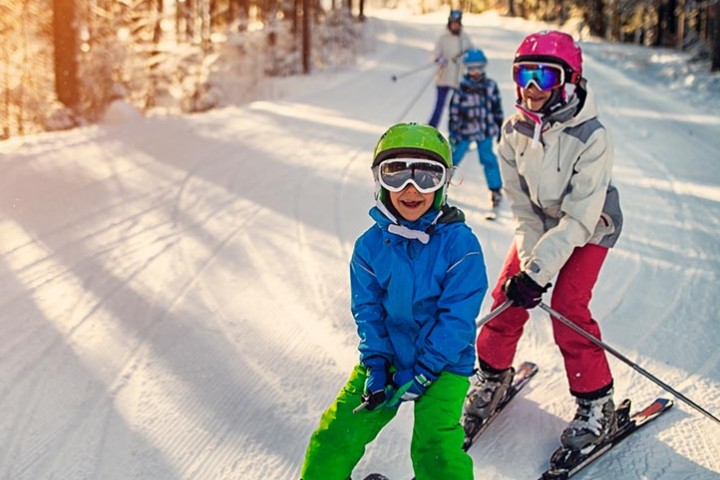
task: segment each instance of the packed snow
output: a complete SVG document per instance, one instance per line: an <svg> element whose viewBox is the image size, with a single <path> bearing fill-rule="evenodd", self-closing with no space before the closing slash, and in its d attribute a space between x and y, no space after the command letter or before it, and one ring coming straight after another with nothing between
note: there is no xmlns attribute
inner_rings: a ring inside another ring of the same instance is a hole
<svg viewBox="0 0 720 480"><path fill-rule="evenodd" d="M373 46L351 68L273 81L273 97L190 116L142 118L125 105L115 105L105 124L0 143L0 282L0 320L4 339L0 347L0 478L18 480L297 479L308 438L357 361L357 338L349 307L348 263L355 238L369 226L374 189L369 168L373 144L387 127L399 121L427 122L434 99L430 68L392 82L391 78L429 62L433 43L444 27L446 12L414 17L405 12L372 11L364 29ZM615 139L615 176L625 213L624 233L605 264L591 304L608 344L716 416L720 415L720 288L720 124L718 75L678 79L677 72L686 65L683 55L587 39L584 43L586 76L598 97L602 120ZM543 471L574 408L546 313L535 309L515 361L535 360L541 371L472 449L476 479L532 479ZM720 425L678 400L673 409L578 476L582 479L720 479ZM450 202L462 208L484 248L489 276L495 279L512 237L512 220L506 204L495 222L484 221L488 193L474 152L470 151L450 192ZM490 59L489 75L500 83L506 115L512 114L515 91L509 75L513 52L524 35L542 26L490 13L464 16L465 28ZM411 407L406 406L368 449L352 478L377 470L397 479L410 478ZM637 406L669 393L610 355L618 399L630 397Z"/></svg>

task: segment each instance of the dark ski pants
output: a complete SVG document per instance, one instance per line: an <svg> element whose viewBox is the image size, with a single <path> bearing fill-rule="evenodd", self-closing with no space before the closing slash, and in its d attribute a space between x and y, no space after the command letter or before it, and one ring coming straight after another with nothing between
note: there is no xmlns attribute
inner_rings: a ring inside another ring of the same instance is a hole
<svg viewBox="0 0 720 480"><path fill-rule="evenodd" d="M414 424L411 445L411 455L416 480L473 480L472 458L462 450L464 434L460 421L464 401L469 385L468 377L443 372L422 397L410 404L414 407ZM397 409L378 408L372 411L362 410L355 414L351 411L360 404L367 373L363 366L357 365L353 370L346 384L333 403L322 415L319 426L312 435L306 453L301 475L302 480L345 480L350 478L353 469L365 452L365 448L396 415Z"/></svg>
<svg viewBox="0 0 720 480"><path fill-rule="evenodd" d="M599 326L590 313L589 306L593 289L608 251L607 247L591 244L576 248L557 276L551 299L551 307L597 338L601 338ZM612 377L604 350L553 318L552 323L555 342L560 348L571 393L578 394L594 392L610 385ZM512 365L516 349L529 315L526 309L518 307L510 307L482 328L476 343L478 357L494 368L505 369ZM513 242L492 293L493 309L506 301L502 287L507 279L520 271L520 264L515 243Z"/></svg>
<svg viewBox="0 0 720 480"><path fill-rule="evenodd" d="M444 110L448 94L453 87L447 86L436 86L436 101L434 109L428 124L436 128L439 124Z"/></svg>

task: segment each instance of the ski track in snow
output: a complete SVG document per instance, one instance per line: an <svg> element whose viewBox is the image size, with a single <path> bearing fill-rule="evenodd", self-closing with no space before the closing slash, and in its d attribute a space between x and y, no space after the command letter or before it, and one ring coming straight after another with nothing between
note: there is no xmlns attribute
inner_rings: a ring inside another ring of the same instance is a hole
<svg viewBox="0 0 720 480"><path fill-rule="evenodd" d="M354 68L293 79L298 84L286 97L179 118L148 118L135 124L90 127L9 142L0 185L0 308L4 342L0 346L0 478L19 480L58 479L297 479L309 436L357 360L355 327L349 309L348 264L355 239L372 223L366 213L372 205L371 151L379 135L396 121L426 121L434 96L429 70L391 82L390 75L406 72L430 60L432 45L445 24L444 12L416 18L386 11L366 24L374 48ZM635 81L608 61L603 42L585 44L587 77L600 99L601 119L615 139L615 177L625 214L624 232L602 271L592 304L606 342L716 415L720 413L720 335L717 328L718 276L720 269L720 167L717 163L720 117L674 98L667 90ZM477 479L537 478L574 410L547 316L534 310L515 360L535 360L541 371L471 450ZM720 479L720 427L676 399L675 408L589 468L577 478ZM491 287L512 239L512 217L504 203L496 221L484 221L487 191L474 149L467 154L448 196L461 208L483 245ZM508 76L514 49L525 34L540 25L488 14L466 16L466 29L490 58L489 75L500 83L506 115L513 112L514 89ZM409 450L413 422L409 407L404 409L368 448L353 477L379 470L397 479L411 477ZM618 400L630 396L636 407L666 392L611 356ZM489 295L480 314L489 310Z"/></svg>

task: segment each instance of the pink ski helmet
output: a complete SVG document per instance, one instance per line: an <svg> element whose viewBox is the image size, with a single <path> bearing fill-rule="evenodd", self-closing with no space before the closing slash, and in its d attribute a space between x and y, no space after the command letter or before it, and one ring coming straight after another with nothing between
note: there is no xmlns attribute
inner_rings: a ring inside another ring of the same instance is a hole
<svg viewBox="0 0 720 480"><path fill-rule="evenodd" d="M550 63L559 65L565 69L566 82L577 84L582 78L582 51L570 35L559 31L546 31L530 34L522 41L515 54L514 63L530 61Z"/></svg>

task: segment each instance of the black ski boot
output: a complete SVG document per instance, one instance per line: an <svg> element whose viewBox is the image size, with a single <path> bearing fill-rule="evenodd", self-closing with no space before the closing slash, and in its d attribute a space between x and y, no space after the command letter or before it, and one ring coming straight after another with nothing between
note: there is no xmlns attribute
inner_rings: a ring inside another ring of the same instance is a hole
<svg viewBox="0 0 720 480"><path fill-rule="evenodd" d="M612 397L612 388L607 394L595 399L576 398L577 408L574 418L566 429L561 433L561 443L565 448L573 450L583 450L602 443L606 437L612 434L616 430L615 407Z"/></svg>
<svg viewBox="0 0 720 480"><path fill-rule="evenodd" d="M481 367L478 371L478 378L481 380L473 386L467 396L464 407L466 415L480 418L484 420L490 417L506 394L512 383L514 373L514 369L510 368L500 371L491 371L488 367L484 368L481 361Z"/></svg>

